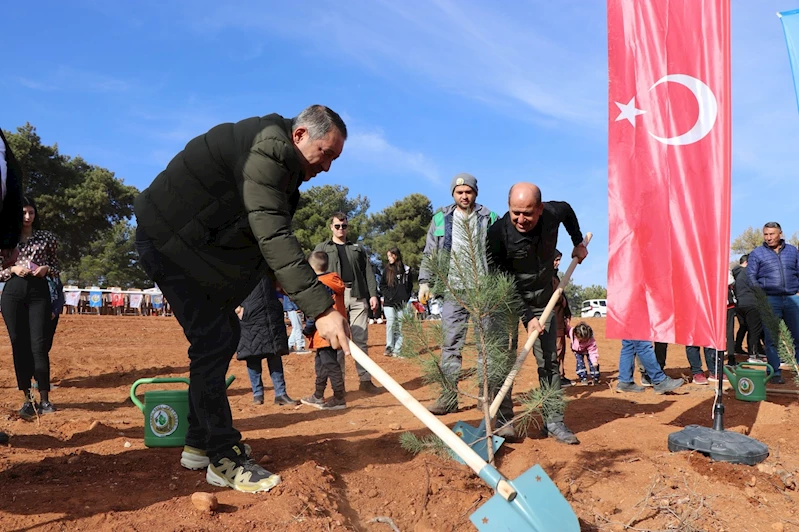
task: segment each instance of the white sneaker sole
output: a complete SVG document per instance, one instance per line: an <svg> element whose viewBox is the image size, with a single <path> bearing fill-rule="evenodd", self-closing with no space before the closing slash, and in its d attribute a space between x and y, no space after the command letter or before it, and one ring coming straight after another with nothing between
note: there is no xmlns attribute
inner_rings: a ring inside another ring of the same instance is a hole
<svg viewBox="0 0 799 532"><path fill-rule="evenodd" d="M248 493L268 492L276 486L280 484L282 480L279 475L274 474L268 478L269 484L265 486L260 485L256 485L251 488L233 483L215 473L209 466L206 475L206 480L208 484L219 487L228 487L237 491Z"/></svg>
<svg viewBox="0 0 799 532"><path fill-rule="evenodd" d="M181 455L180 465L183 467L190 470L197 470L206 469L210 464L210 460L207 456L203 456L192 453L189 453L184 450ZM246 455L250 457L252 453L252 449L250 445L245 443L244 446Z"/></svg>
<svg viewBox="0 0 799 532"><path fill-rule="evenodd" d="M324 403L316 403L304 400L305 399L300 399L301 404L307 405L321 410L323 406Z"/></svg>

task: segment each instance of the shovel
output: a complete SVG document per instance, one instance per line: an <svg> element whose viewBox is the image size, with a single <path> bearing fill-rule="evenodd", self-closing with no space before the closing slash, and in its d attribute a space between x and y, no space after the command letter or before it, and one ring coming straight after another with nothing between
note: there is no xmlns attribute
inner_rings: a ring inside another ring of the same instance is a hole
<svg viewBox="0 0 799 532"><path fill-rule="evenodd" d="M489 418L493 423L503 399L507 394L527 356L532 351L533 346L539 335L539 331L534 331L528 338L522 350L512 368L490 406L489 411ZM489 460L487 445L488 441L485 419L483 419L477 428L462 421L457 422L453 428L454 433L459 436L484 460ZM540 323L546 323L565 288L578 263L578 258L573 258L539 319ZM495 435L491 436L493 451L492 455L496 453L505 439ZM587 233L583 242L587 247L592 237L592 233ZM457 454L452 454L458 462L465 463Z"/></svg>
<svg viewBox="0 0 799 532"><path fill-rule="evenodd" d="M555 530L565 532L580 532L579 522L576 515L559 490L539 465L533 466L514 480L508 480L496 469L485 461L471 448L423 406L350 340L349 344L352 357L405 407L435 434L496 492L491 499L469 517L479 531L522 531L547 532Z"/></svg>

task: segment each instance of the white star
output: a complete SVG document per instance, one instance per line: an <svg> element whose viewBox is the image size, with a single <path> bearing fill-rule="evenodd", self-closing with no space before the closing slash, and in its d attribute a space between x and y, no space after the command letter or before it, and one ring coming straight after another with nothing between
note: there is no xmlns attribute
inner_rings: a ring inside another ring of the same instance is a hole
<svg viewBox="0 0 799 532"><path fill-rule="evenodd" d="M627 119L634 128L635 126L635 117L642 114L646 112L645 110L637 109L635 106L635 97L633 97L628 104L623 104L619 102L615 102L619 109L620 109L620 113L615 120L616 121Z"/></svg>

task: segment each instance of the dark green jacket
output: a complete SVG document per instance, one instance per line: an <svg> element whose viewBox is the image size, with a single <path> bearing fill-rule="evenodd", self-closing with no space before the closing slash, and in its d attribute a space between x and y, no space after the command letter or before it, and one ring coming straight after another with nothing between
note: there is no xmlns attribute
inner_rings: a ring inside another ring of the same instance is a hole
<svg viewBox="0 0 799 532"><path fill-rule="evenodd" d="M345 250L350 263L353 269L353 282L351 290L352 297L359 299L377 297L377 282L368 253L364 247L356 243L347 242ZM341 267L337 250L336 245L331 239L317 245L314 251L324 251L329 257L328 271L338 273L341 277Z"/></svg>
<svg viewBox="0 0 799 532"><path fill-rule="evenodd" d="M153 241L159 251L199 284L210 300L226 309L235 307L251 292L262 276L272 271L284 290L308 316L317 316L333 305L329 294L305 260L300 246L290 229L291 219L299 197L299 188L304 175L300 159L291 139L291 121L276 114L219 125L191 141L135 200L134 208L139 226Z"/></svg>

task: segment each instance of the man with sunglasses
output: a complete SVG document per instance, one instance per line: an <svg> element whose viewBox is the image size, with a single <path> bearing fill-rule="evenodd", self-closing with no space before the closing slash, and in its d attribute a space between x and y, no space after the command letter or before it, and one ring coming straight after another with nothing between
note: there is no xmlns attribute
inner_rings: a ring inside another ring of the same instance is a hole
<svg viewBox="0 0 799 532"><path fill-rule="evenodd" d="M353 342L365 353L367 353L368 335L368 309L376 311L378 304L376 279L368 253L361 244L350 242L347 237L349 224L346 213L337 212L332 215L330 226L331 234L330 239L317 245L314 251L322 251L328 254L329 261L328 270L337 273L345 284L345 306L347 310ZM377 394L383 390L372 383L370 374L356 362L356 367L360 381L359 390Z"/></svg>

